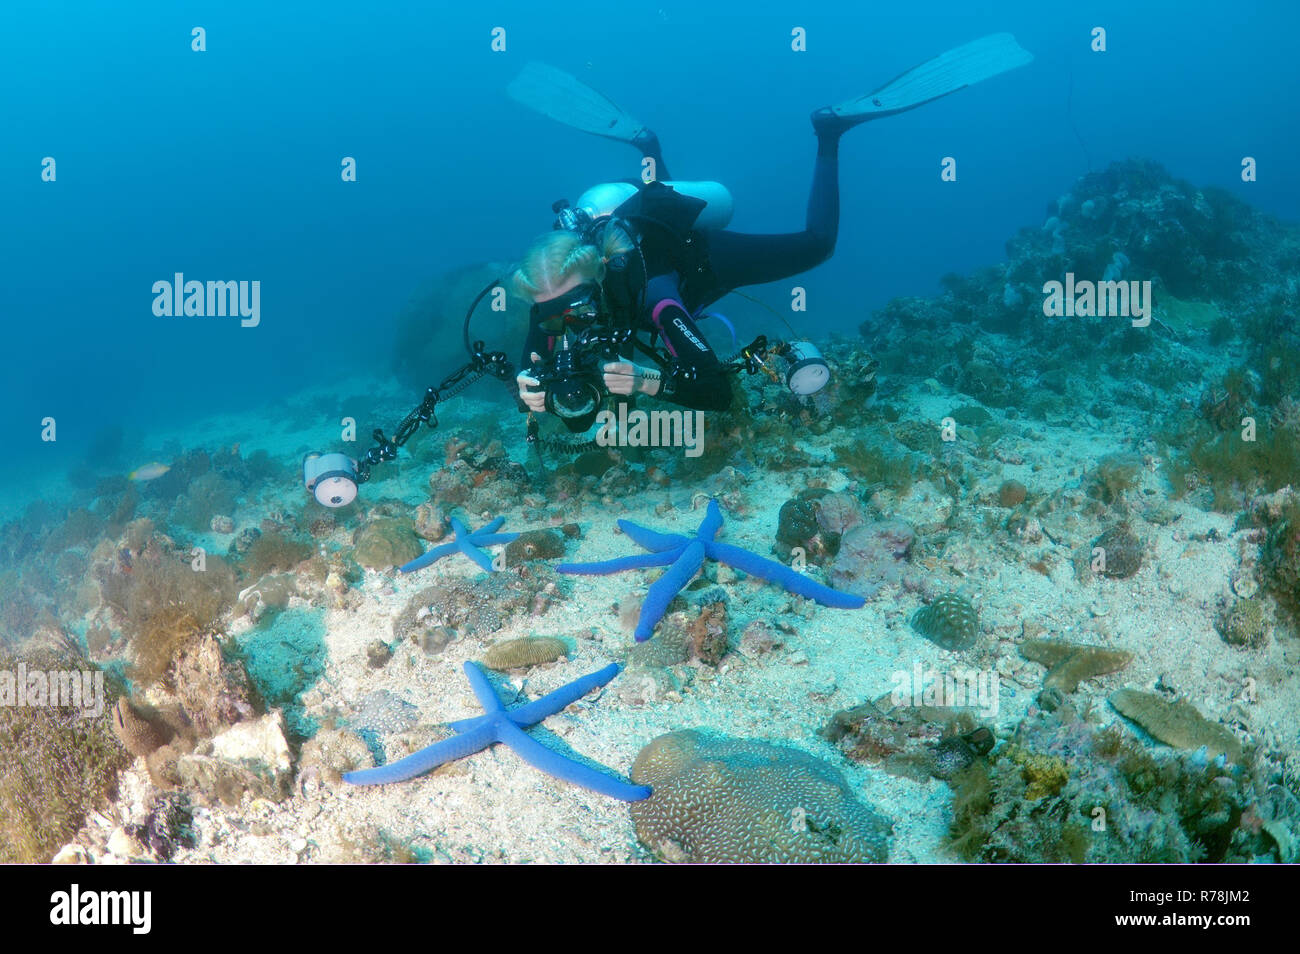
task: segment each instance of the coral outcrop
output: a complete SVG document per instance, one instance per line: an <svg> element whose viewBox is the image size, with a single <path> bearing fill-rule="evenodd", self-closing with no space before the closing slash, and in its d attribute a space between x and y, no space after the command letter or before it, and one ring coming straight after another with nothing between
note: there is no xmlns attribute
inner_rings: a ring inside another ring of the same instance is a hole
<svg viewBox="0 0 1300 954"><path fill-rule="evenodd" d="M631 771L632 780L653 787L652 797L630 806L638 837L660 860L703 863L840 862L880 862L888 859L891 822L857 799L836 769L799 750L755 740L732 739L695 730L682 730L658 737L641 750Z"/></svg>
<svg viewBox="0 0 1300 954"><path fill-rule="evenodd" d="M1100 728L1067 702L1052 712L1034 711L1018 726L1011 739L952 778L954 793L951 845L964 859L985 861L1168 862L1249 860L1268 850L1248 808L1259 801L1260 785L1246 770L1196 753L1151 753L1120 726Z"/></svg>

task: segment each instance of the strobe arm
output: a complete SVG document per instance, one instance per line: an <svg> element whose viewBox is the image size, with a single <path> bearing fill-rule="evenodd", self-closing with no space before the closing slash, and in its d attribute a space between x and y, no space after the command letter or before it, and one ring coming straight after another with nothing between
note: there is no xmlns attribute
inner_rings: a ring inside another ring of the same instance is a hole
<svg viewBox="0 0 1300 954"><path fill-rule="evenodd" d="M363 483L370 479L371 466L396 459L398 451L414 434L422 423L437 428L436 406L441 401L454 396L484 376L491 376L504 381L511 377L514 370L503 351L486 352L484 342L476 340L473 344L471 359L436 385L427 388L421 403L402 419L391 438L386 437L381 428L376 428L372 433L375 444L358 458L356 483Z"/></svg>

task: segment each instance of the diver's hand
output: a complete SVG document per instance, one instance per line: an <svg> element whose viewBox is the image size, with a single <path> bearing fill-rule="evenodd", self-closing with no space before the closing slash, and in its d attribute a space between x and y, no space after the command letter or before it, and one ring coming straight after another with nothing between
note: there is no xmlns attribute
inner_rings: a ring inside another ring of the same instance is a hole
<svg viewBox="0 0 1300 954"><path fill-rule="evenodd" d="M620 358L618 361L606 363L603 367L603 380L606 388L611 394L628 395L635 393L642 393L653 396L658 394L661 382L657 371L639 366L629 360Z"/></svg>
<svg viewBox="0 0 1300 954"><path fill-rule="evenodd" d="M545 411L545 391L534 391L529 388L540 387L540 381L523 370L516 377L520 398L530 411L541 413ZM530 359L534 364L541 360L539 353L533 352Z"/></svg>

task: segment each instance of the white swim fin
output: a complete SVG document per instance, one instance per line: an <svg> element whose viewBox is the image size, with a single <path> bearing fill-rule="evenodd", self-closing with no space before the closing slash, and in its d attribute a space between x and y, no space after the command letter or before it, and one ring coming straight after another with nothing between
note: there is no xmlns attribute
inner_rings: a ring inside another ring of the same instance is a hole
<svg viewBox="0 0 1300 954"><path fill-rule="evenodd" d="M633 144L646 131L642 124L621 109L607 97L562 70L537 61L531 61L524 66L520 73L507 87L508 95L523 105L560 122L582 131Z"/></svg>
<svg viewBox="0 0 1300 954"><path fill-rule="evenodd" d="M908 70L875 91L829 108L829 112L854 124L907 111L968 86L1031 62L1034 56L1020 46L1010 33L998 33L981 38L943 53Z"/></svg>

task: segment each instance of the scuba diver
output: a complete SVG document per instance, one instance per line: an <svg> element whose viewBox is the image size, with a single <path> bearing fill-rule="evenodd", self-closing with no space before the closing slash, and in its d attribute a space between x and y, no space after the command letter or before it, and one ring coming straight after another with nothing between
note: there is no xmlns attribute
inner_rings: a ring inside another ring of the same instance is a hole
<svg viewBox="0 0 1300 954"><path fill-rule="evenodd" d="M534 241L507 280L488 283L468 308L462 333L469 361L426 392L390 434L373 429L374 444L355 459L343 453L310 452L303 458L303 485L325 507L350 505L376 465L392 460L421 426L437 427L436 406L487 375L507 382L513 370L506 355L470 338L470 323L476 306L500 283L531 304L522 372L515 377L520 405L529 411L528 442L539 449L536 414L550 411L571 431L585 431L595 422L607 398L629 401L642 394L700 411L726 409L732 400L728 374L741 370L777 376L766 360L773 355L786 360L785 383L798 396L816 393L829 380L829 370L815 347L807 342L769 342L762 336L724 361L715 354L697 325L706 307L739 287L774 281L804 272L831 257L839 228L838 147L842 133L862 123L903 112L1032 61L1032 56L1005 32L975 40L916 66L870 94L811 113L818 149L804 230L786 234L746 234L727 230L733 206L729 192L716 182L675 182L668 177L657 136L605 97L561 70L530 62L507 90L516 101L577 129L634 145L643 155L643 179L608 183L588 189L574 204L556 202L553 230Z"/></svg>
<svg viewBox="0 0 1300 954"><path fill-rule="evenodd" d="M804 230L786 234L745 234L725 229L731 214L731 195L718 183L672 182L656 135L599 93L568 74L542 63L529 63L507 90L516 101L581 131L629 143L641 152L647 180L610 183L587 190L572 207L562 200L553 207L559 217L552 231L534 240L508 278L507 289L531 303L530 323L517 382L521 404L531 412L554 412L573 432L589 428L606 394L619 396L648 395L691 409L722 410L730 405L729 367L712 351L698 325L704 308L737 288L789 278L828 260L835 247L839 221L838 150L841 135L856 125L911 109L1033 60L1009 34L994 34L952 50L907 71L875 92L810 114L818 146ZM603 319L606 331L592 334L591 328ZM636 361L637 350L651 363Z"/></svg>

